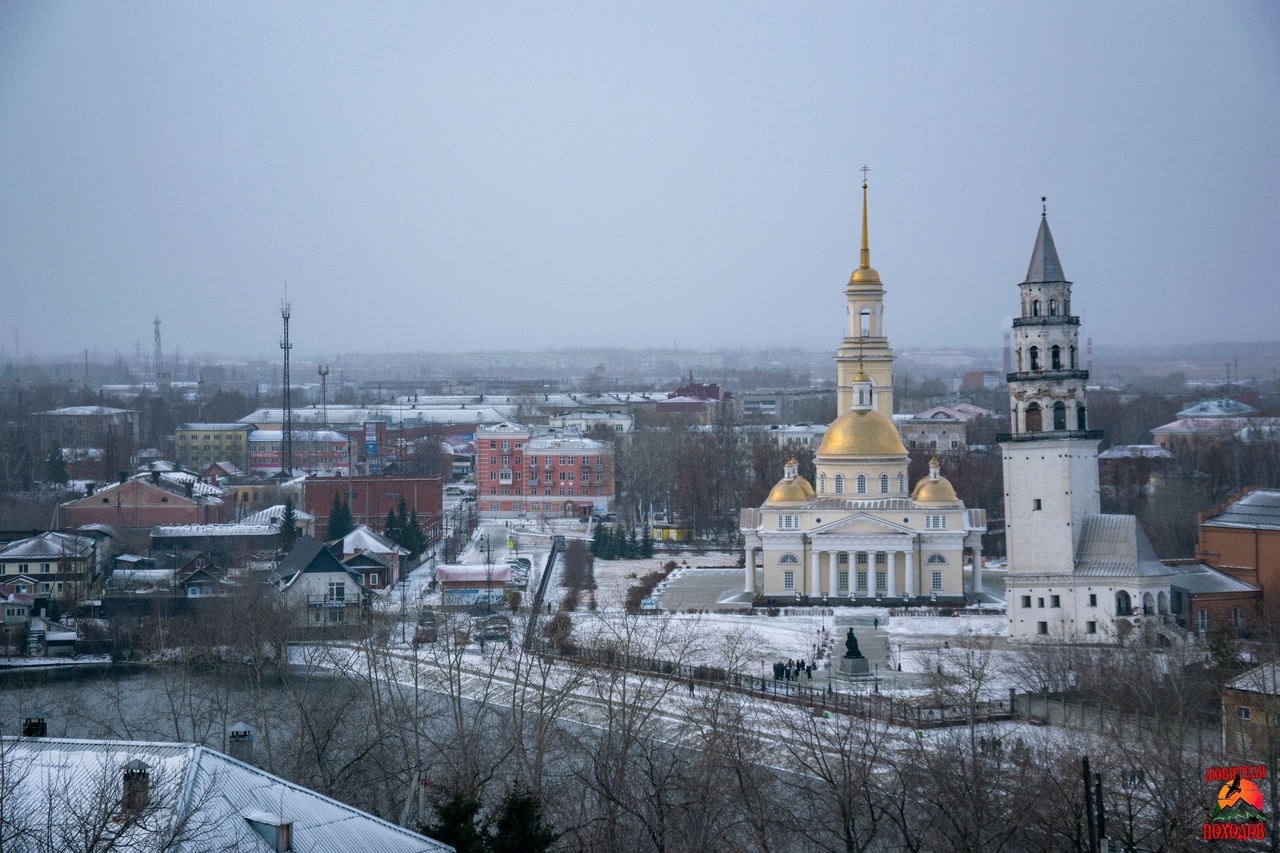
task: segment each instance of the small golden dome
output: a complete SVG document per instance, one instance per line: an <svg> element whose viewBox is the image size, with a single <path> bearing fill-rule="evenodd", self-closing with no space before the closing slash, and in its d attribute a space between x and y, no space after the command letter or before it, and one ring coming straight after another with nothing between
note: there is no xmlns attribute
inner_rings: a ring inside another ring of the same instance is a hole
<svg viewBox="0 0 1280 853"><path fill-rule="evenodd" d="M867 383L871 381L869 376L864 373L861 368L860 368L858 373L853 377L852 382Z"/></svg>
<svg viewBox="0 0 1280 853"><path fill-rule="evenodd" d="M874 268L868 267L860 267L851 274L849 285L860 284L878 284L882 282L878 273Z"/></svg>
<svg viewBox="0 0 1280 853"><path fill-rule="evenodd" d="M944 476L933 479L926 477L918 482L912 492L912 500L916 503L940 504L947 503L953 504L960 502L951 483Z"/></svg>
<svg viewBox="0 0 1280 853"><path fill-rule="evenodd" d="M796 476L792 479L784 478L777 483L770 492L765 503L770 504L781 502L807 502L814 499L815 493L811 484L803 476Z"/></svg>
<svg viewBox="0 0 1280 853"><path fill-rule="evenodd" d="M817 452L817 456L907 456L907 451L897 430L885 417L874 410L847 412L830 425Z"/></svg>

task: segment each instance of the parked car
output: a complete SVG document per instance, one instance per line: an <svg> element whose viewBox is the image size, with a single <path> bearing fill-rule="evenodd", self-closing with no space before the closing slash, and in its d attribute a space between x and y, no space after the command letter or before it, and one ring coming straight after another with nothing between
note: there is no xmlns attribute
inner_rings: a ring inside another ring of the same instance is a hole
<svg viewBox="0 0 1280 853"><path fill-rule="evenodd" d="M510 635L511 624L509 618L501 615L492 615L485 620L484 631L485 640L496 641L506 640Z"/></svg>

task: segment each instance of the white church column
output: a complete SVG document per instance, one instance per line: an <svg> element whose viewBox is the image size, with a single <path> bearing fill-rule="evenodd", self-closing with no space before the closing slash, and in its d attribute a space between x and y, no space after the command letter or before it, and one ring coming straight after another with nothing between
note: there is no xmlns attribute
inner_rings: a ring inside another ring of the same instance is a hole
<svg viewBox="0 0 1280 853"><path fill-rule="evenodd" d="M886 551L886 560L887 596L892 598L897 596L896 574L896 562L897 552L893 551Z"/></svg>
<svg viewBox="0 0 1280 853"><path fill-rule="evenodd" d="M755 589L755 557L756 549L749 546L745 549L744 593L754 593Z"/></svg>
<svg viewBox="0 0 1280 853"><path fill-rule="evenodd" d="M905 583L907 595L914 598L917 594L915 579L914 556L914 547L910 547L904 552L905 562L905 572L906 578Z"/></svg>
<svg viewBox="0 0 1280 853"><path fill-rule="evenodd" d="M827 592L828 596L834 598L837 593L837 575L839 559L839 552L831 552L829 559L829 566Z"/></svg>
<svg viewBox="0 0 1280 853"><path fill-rule="evenodd" d="M973 567L973 593L983 593L981 569L982 555L981 546L980 544L971 548Z"/></svg>
<svg viewBox="0 0 1280 853"><path fill-rule="evenodd" d="M810 595L816 596L819 594L818 590L820 571L820 562L822 552L815 548L812 553L812 570L810 578Z"/></svg>

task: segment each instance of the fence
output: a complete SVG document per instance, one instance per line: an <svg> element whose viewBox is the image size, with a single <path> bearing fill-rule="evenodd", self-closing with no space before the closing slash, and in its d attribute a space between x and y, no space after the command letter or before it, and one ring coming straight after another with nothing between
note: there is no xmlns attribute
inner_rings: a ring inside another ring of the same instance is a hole
<svg viewBox="0 0 1280 853"><path fill-rule="evenodd" d="M1152 730L1154 721L1151 717L1133 712L1127 712L1066 694L1033 693L1017 694L1011 689L1010 700L1014 717L1034 724L1059 726L1103 733L1113 733L1121 737L1137 737ZM1199 752L1221 748L1222 732L1220 719L1206 715L1201 718L1188 720L1184 729L1184 747Z"/></svg>

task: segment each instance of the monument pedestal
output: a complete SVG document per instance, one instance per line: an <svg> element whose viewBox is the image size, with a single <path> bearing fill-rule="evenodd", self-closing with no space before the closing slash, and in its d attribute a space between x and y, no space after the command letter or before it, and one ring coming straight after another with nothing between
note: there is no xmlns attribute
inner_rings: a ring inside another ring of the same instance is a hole
<svg viewBox="0 0 1280 853"><path fill-rule="evenodd" d="M842 673L848 675L865 675L869 674L869 664L865 657L854 658L842 657L837 659L837 670Z"/></svg>

